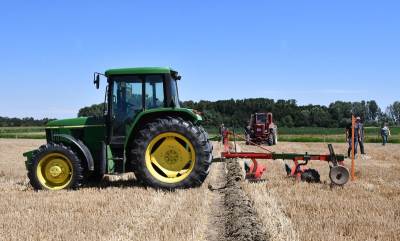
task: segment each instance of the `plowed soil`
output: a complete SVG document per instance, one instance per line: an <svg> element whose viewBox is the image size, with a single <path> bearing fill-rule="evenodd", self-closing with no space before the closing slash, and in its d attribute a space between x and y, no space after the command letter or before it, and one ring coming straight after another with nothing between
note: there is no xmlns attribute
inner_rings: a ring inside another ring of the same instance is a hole
<svg viewBox="0 0 400 241"><path fill-rule="evenodd" d="M219 174L210 184L210 190L212 190L211 197L214 197L216 201L211 207L212 218L215 222L210 222L209 230L216 231L220 234L209 236L209 240L243 241L263 241L268 240L268 236L265 232L258 217L257 213L252 204L252 202L245 193L242 187L244 180L244 174L239 160L235 159L236 160L228 160L223 163L216 163ZM213 149L217 150L216 157L219 157L222 148L219 144L215 144Z"/></svg>
<svg viewBox="0 0 400 241"><path fill-rule="evenodd" d="M250 241L267 241L268 236L263 229L257 213L253 206L252 202L243 190L241 184L243 177L241 168L238 161L239 160L227 160L226 165L228 170L226 187L225 191L225 207L227 211L226 226L226 232L227 240Z"/></svg>

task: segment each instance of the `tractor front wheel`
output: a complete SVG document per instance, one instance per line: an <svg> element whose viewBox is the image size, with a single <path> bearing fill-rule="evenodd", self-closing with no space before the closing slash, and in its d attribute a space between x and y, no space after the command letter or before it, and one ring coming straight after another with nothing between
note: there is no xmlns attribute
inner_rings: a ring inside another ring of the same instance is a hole
<svg viewBox="0 0 400 241"><path fill-rule="evenodd" d="M273 133L270 133L267 138L267 144L270 146L272 146L274 141L274 137Z"/></svg>
<svg viewBox="0 0 400 241"><path fill-rule="evenodd" d="M74 189L78 188L82 185L84 177L83 174L84 170L81 162L76 153L70 148L60 144L49 143L40 147L35 153L27 165L28 175L30 182L34 189L38 190L41 189L53 190L70 189Z"/></svg>
<svg viewBox="0 0 400 241"><path fill-rule="evenodd" d="M178 117L166 117L159 118L145 125L135 136L131 144L130 158L136 177L145 184L155 188L170 189L195 187L201 185L208 174L212 158L212 147L208 140L207 135L204 129L191 123L191 122Z"/></svg>

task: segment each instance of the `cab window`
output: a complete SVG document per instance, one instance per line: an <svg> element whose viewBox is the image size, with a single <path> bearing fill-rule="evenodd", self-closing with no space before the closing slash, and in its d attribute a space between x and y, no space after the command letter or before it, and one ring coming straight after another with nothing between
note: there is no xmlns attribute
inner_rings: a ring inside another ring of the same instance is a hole
<svg viewBox="0 0 400 241"><path fill-rule="evenodd" d="M145 86L145 108L147 109L151 109L164 107L164 80L163 75L148 75L147 77L146 75Z"/></svg>
<svg viewBox="0 0 400 241"><path fill-rule="evenodd" d="M266 120L266 116L263 114L258 114L257 117L257 124L265 124Z"/></svg>
<svg viewBox="0 0 400 241"><path fill-rule="evenodd" d="M114 133L118 135L124 135L125 129L125 125L130 122L132 122L137 113L143 109L142 86L142 81L139 77L135 76L131 76L126 79L119 79L115 80L113 88L112 105L113 114L114 118Z"/></svg>

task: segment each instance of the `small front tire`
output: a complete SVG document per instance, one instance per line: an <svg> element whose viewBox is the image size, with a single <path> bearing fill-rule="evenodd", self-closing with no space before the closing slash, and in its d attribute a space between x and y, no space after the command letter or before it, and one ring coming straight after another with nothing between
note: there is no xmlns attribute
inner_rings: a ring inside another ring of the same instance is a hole
<svg viewBox="0 0 400 241"><path fill-rule="evenodd" d="M29 179L31 184L35 190L39 190L44 189L49 190L76 189L82 186L84 178L83 174L84 170L81 161L76 153L70 148L61 144L49 143L48 144L41 146L35 153L27 165Z"/></svg>
<svg viewBox="0 0 400 241"><path fill-rule="evenodd" d="M272 146L274 141L274 137L272 133L270 133L267 138L267 144L270 146Z"/></svg>

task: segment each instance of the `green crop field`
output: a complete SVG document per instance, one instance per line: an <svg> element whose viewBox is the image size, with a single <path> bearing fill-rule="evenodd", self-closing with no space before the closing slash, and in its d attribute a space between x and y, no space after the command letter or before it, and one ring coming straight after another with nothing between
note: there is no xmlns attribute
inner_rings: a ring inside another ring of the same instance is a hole
<svg viewBox="0 0 400 241"><path fill-rule="evenodd" d="M289 128L283 127L278 129L279 137L279 141L294 142L345 142L344 128L329 128L311 127ZM0 138L32 139L44 139L45 137L44 127L0 127ZM381 143L380 128L376 127L366 127L365 130L366 135L365 142L374 143ZM400 127L391 127L391 135L389 139L389 143L400 143ZM206 128L211 138L215 138L218 134L218 129L214 127ZM235 129L236 133L242 135L244 131L241 129Z"/></svg>
<svg viewBox="0 0 400 241"><path fill-rule="evenodd" d="M279 128L279 141L302 142L345 142L345 128L329 128L307 127L301 128ZM380 127L365 127L365 142L373 143L377 143L381 142ZM394 143L400 143L400 127L391 127L391 135L389 138L389 142Z"/></svg>
<svg viewBox="0 0 400 241"><path fill-rule="evenodd" d="M0 138L8 138L29 139L41 139L45 138L45 136L44 127L0 127Z"/></svg>

